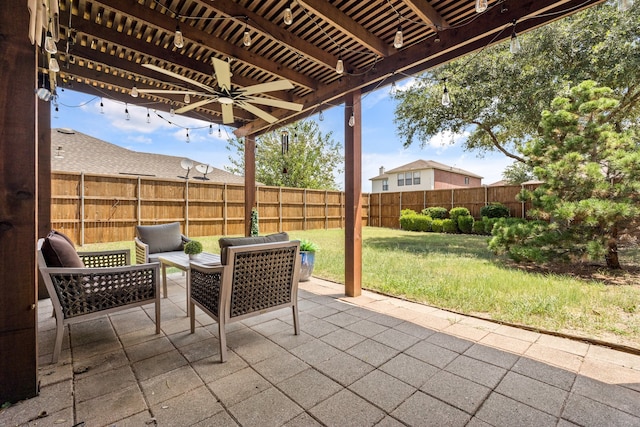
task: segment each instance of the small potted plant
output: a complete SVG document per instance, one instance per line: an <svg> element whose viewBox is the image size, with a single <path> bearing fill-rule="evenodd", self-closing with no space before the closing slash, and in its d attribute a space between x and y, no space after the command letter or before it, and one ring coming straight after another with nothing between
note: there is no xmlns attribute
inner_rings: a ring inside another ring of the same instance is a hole
<svg viewBox="0 0 640 427"><path fill-rule="evenodd" d="M315 253L318 249L318 246L313 242L306 240L301 240L300 245L301 265L299 281L309 281L313 272L315 261Z"/></svg>
<svg viewBox="0 0 640 427"><path fill-rule="evenodd" d="M184 247L184 251L189 257L189 259L195 259L197 255L201 253L203 251L203 247L201 243L195 240L191 240L185 244Z"/></svg>

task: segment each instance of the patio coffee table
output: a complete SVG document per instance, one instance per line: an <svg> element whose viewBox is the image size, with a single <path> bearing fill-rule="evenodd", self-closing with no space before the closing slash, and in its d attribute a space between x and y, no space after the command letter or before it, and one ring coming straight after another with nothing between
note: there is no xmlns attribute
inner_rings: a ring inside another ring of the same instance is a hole
<svg viewBox="0 0 640 427"><path fill-rule="evenodd" d="M183 253L163 255L158 257L162 272L162 281L164 298L167 298L167 291L166 266L178 268L186 273L186 292L187 300L186 304L187 317L189 314L190 292L190 262L208 266L221 264L219 255L203 252L191 260L188 255Z"/></svg>

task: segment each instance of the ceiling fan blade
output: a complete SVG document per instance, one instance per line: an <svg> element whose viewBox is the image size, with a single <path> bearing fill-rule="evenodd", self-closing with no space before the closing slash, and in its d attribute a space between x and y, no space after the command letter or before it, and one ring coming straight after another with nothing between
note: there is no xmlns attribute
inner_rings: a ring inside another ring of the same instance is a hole
<svg viewBox="0 0 640 427"><path fill-rule="evenodd" d="M229 89L231 88L231 76L229 63L225 61L216 58L212 58L213 65L219 87Z"/></svg>
<svg viewBox="0 0 640 427"><path fill-rule="evenodd" d="M231 104L221 104L223 120L224 125L225 124L230 124L234 122L233 111L233 109Z"/></svg>
<svg viewBox="0 0 640 427"><path fill-rule="evenodd" d="M147 89L142 88L138 89L138 93L159 94L187 94L197 96L212 96L208 93L198 92L191 90L181 90L159 89Z"/></svg>
<svg viewBox="0 0 640 427"><path fill-rule="evenodd" d="M300 112L304 106L301 104L280 100L277 99L265 98L251 96L245 101L257 104L271 106L278 108L281 108Z"/></svg>
<svg viewBox="0 0 640 427"><path fill-rule="evenodd" d="M207 92L214 93L214 89L204 84L192 79L173 72L162 68L152 64L142 64L143 67L153 70L186 82L199 87L207 91Z"/></svg>
<svg viewBox="0 0 640 427"><path fill-rule="evenodd" d="M294 88L293 84L288 80L278 80L271 82L263 83L250 86L244 88L243 91L245 95L252 95L257 93L261 93L274 91L281 90L286 90Z"/></svg>
<svg viewBox="0 0 640 427"><path fill-rule="evenodd" d="M239 101L237 105L253 114L258 117L270 123L275 123L278 119L272 115L251 104Z"/></svg>
<svg viewBox="0 0 640 427"><path fill-rule="evenodd" d="M175 109L175 113L180 114L190 111L194 109L210 103L216 101L216 98L212 97L207 99L201 100L187 105L176 110Z"/></svg>

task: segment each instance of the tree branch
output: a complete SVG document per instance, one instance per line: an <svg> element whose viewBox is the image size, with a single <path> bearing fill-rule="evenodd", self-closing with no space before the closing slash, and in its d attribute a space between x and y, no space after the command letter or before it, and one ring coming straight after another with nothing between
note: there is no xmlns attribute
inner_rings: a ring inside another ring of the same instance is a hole
<svg viewBox="0 0 640 427"><path fill-rule="evenodd" d="M491 128L480 122L471 120L471 123L476 125L482 130L486 132L489 136L492 142L493 146L501 152L506 156L519 162L526 164L526 160L523 158L506 150L501 144L498 140L497 136L495 134L491 129Z"/></svg>

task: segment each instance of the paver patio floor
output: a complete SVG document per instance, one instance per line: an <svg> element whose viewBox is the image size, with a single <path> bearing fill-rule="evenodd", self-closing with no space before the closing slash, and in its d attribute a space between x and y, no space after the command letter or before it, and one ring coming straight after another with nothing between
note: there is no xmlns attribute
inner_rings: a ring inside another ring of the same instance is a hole
<svg viewBox="0 0 640 427"><path fill-rule="evenodd" d="M153 308L149 305L73 325L66 331L60 362L50 365L55 329L49 300L39 302L40 395L0 411L1 426L305 426L425 426L640 426L640 356L573 340L527 331L367 292L356 298L345 298L344 286L316 279L300 283L299 299L301 335L293 335L291 309L280 310L227 326L229 362L219 364L217 324L198 310L196 334L190 334L185 309L184 276L178 273L169 276L169 298L162 300L162 334L154 335Z"/></svg>

